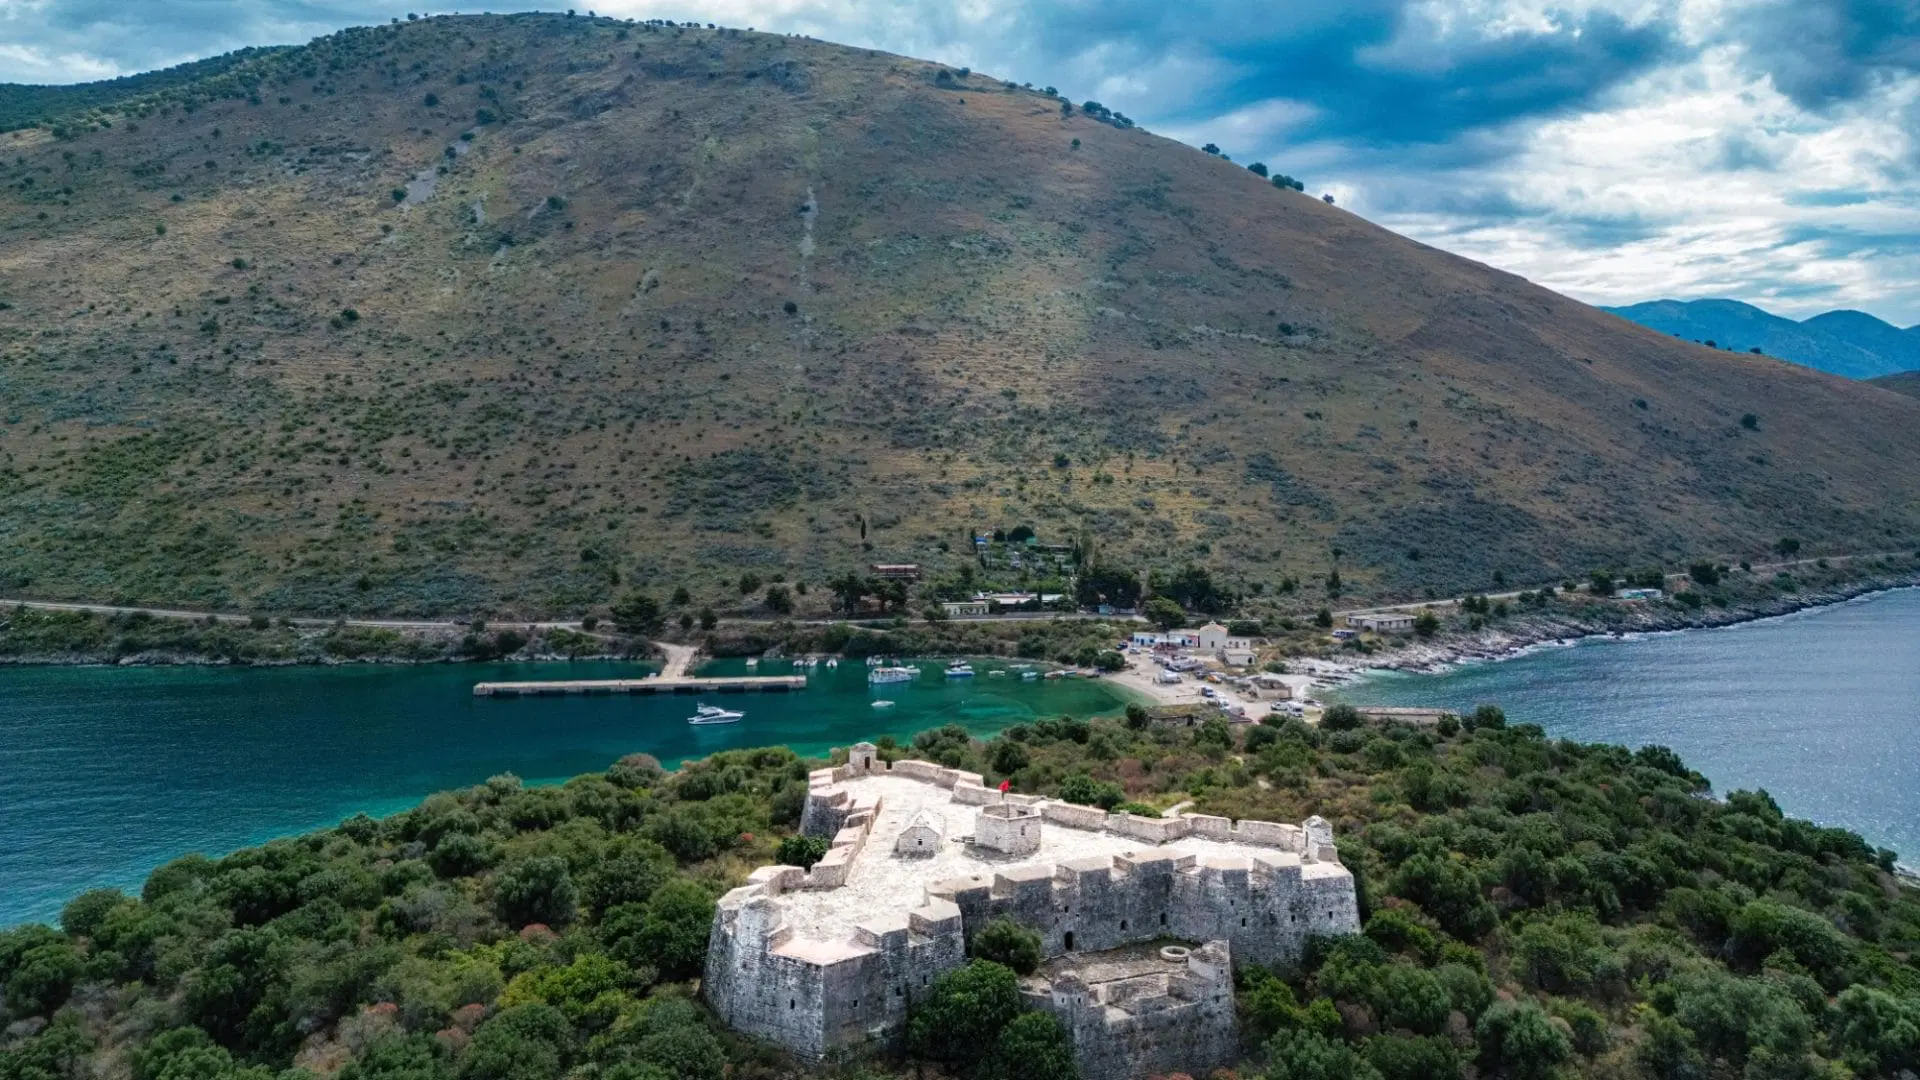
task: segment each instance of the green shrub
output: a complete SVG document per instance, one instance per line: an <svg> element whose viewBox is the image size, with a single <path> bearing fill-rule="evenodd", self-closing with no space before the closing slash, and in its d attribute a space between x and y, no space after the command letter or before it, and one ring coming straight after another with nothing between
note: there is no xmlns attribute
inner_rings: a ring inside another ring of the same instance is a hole
<svg viewBox="0 0 1920 1080"><path fill-rule="evenodd" d="M541 855L506 867L495 881L495 903L502 919L515 928L535 923L557 926L571 921L576 911L579 891L572 879L565 861L556 857Z"/></svg>
<svg viewBox="0 0 1920 1080"><path fill-rule="evenodd" d="M1003 1029L1023 1010L1014 971L1000 964L984 960L975 960L938 978L909 1020L908 1045L918 1056L960 1068L970 1068L995 1046Z"/></svg>
<svg viewBox="0 0 1920 1080"><path fill-rule="evenodd" d="M1037 969L1043 958L1042 943L1038 934L1006 918L998 918L991 921L976 934L972 944L973 957L1003 965L1019 975L1028 975Z"/></svg>
<svg viewBox="0 0 1920 1080"><path fill-rule="evenodd" d="M800 867L804 869L810 868L822 859L829 849L829 841L822 837L797 835L783 838L778 849L777 857L780 864Z"/></svg>
<svg viewBox="0 0 1920 1080"><path fill-rule="evenodd" d="M1496 1069L1513 1080L1544 1080L1574 1055L1570 1039L1538 1006L1529 1002L1498 1002L1483 1013L1475 1027L1480 1062L1484 1068Z"/></svg>
<svg viewBox="0 0 1920 1080"><path fill-rule="evenodd" d="M1046 1012L1030 1011L1013 1018L1000 1032L978 1070L979 1080L1080 1080L1071 1042L1057 1019Z"/></svg>

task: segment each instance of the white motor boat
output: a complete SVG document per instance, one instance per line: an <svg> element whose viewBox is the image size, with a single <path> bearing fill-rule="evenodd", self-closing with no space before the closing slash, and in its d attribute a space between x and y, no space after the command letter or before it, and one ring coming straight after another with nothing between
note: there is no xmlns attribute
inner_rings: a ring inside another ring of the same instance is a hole
<svg viewBox="0 0 1920 1080"><path fill-rule="evenodd" d="M901 683L911 681L915 676L916 672L910 668L894 666L881 666L873 669L869 675L869 684Z"/></svg>
<svg viewBox="0 0 1920 1080"><path fill-rule="evenodd" d="M974 677L975 673L968 662L956 660L945 669L945 677L950 678L969 678Z"/></svg>
<svg viewBox="0 0 1920 1080"><path fill-rule="evenodd" d="M872 708L879 709L884 709L891 708L896 704L892 701L883 699L874 701L871 704Z"/></svg>
<svg viewBox="0 0 1920 1080"><path fill-rule="evenodd" d="M744 719L744 712L730 710L698 703L695 715L688 718L688 724L698 726L728 724L736 723Z"/></svg>

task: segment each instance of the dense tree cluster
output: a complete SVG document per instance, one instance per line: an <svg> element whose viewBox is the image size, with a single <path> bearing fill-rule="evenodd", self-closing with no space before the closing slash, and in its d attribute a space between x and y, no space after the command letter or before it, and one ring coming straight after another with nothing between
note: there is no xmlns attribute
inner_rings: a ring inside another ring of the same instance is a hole
<svg viewBox="0 0 1920 1080"><path fill-rule="evenodd" d="M1330 817L1360 886L1364 933L1313 944L1298 964L1239 972L1246 1076L1388 1080L1597 1076L1654 1080L1885 1077L1920 1068L1920 894L1856 834L1787 818L1763 791L1716 798L1673 752L1561 743L1489 706L1440 731L1374 723L1344 711L1318 729L1293 721L1245 728L1158 721L1144 709L1124 720L1053 718L1016 726L983 743L955 725L880 745L884 758L923 757L1080 802L1148 813L1191 798L1203 812L1271 820ZM0 1080L66 1080L124 1074L140 1080L651 1080L792 1075L780 1055L725 1031L694 996L717 895L761 863L817 859L820 844L795 836L810 764L782 749L723 753L670 774L643 756L555 787L528 788L505 776L380 821L358 816L336 828L215 859L191 856L156 870L137 898L104 889L76 897L55 927L27 926L0 933ZM1021 1011L1015 979L1043 959L1032 931L996 922L975 937L973 961L938 981L916 1005L902 1043L858 1065L872 1075L902 1075L928 1062L969 1080L1067 1080L1075 1074L1065 1034L1051 1017Z"/></svg>

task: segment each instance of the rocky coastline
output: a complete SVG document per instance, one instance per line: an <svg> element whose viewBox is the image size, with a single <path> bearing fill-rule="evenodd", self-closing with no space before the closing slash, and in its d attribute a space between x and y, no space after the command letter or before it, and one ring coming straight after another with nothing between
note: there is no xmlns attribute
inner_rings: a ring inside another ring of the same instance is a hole
<svg viewBox="0 0 1920 1080"><path fill-rule="evenodd" d="M1897 589L1920 587L1920 570L1875 576L1806 592L1740 600L1723 606L1688 610L1666 603L1600 605L1587 605L1576 611L1515 615L1495 626L1396 643L1362 656L1337 655L1299 660L1297 667L1329 685L1353 681L1370 672L1393 671L1421 674L1436 674L1464 662L1495 662L1520 656L1542 647L1571 644L1586 638L1665 633L1718 628L1822 608Z"/></svg>

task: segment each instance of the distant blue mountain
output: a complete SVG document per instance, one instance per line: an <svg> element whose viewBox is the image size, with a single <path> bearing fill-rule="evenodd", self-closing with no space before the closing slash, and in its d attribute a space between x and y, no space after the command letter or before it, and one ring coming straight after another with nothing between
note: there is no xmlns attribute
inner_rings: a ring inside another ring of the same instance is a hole
<svg viewBox="0 0 1920 1080"><path fill-rule="evenodd" d="M1859 311L1833 311L1801 321L1780 317L1748 304L1724 298L1691 301L1664 300L1604 309L1631 321L1682 338L1740 352L1757 349L1764 354L1855 379L1866 379L1920 369L1920 327L1902 329Z"/></svg>

